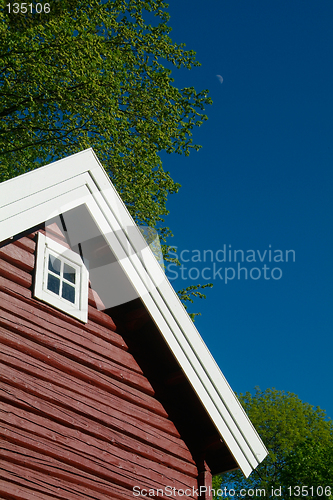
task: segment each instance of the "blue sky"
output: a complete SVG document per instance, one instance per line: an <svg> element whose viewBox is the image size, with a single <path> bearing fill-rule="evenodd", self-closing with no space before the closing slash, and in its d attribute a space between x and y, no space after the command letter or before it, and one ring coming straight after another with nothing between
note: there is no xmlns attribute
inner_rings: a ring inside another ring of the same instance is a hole
<svg viewBox="0 0 333 500"><path fill-rule="evenodd" d="M279 0L249 2L244 0L207 0L204 5L198 0L170 1L172 39L196 51L202 66L189 71L174 71L176 87L194 86L197 91L208 88L214 104L206 109L209 121L194 132L194 140L204 147L187 158L176 155L162 155L164 167L182 187L179 194L171 196L168 203L169 215L166 221L175 234L173 242L185 258L203 256L203 250L213 250L214 262L181 262L188 269L172 284L178 289L194 284L212 281L215 287L207 290L207 300L197 300L189 309L203 314L196 321L196 325L233 389L237 392L253 391L255 385L263 389L271 387L296 393L303 401L322 408L333 418L332 384L333 337L332 332L333 267L332 262L332 165L333 67L332 62L333 34L333 1ZM216 252L224 248L228 250L258 251L262 256L267 249L264 261L240 263L248 270L248 280L243 270L238 280L236 262L217 262ZM295 260L274 262L275 250L294 250ZM235 278L225 282L225 267L235 268ZM201 276L212 276L214 263L222 278L206 280ZM224 77L222 85L216 75Z"/></svg>

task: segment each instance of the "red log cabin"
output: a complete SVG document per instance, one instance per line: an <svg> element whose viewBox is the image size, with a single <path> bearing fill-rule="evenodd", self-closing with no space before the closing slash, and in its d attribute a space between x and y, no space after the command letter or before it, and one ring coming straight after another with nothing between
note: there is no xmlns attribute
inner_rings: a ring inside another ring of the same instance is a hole
<svg viewBox="0 0 333 500"><path fill-rule="evenodd" d="M1 340L0 395L0 498L22 500L65 500L159 498L211 498L211 478L213 474L240 468L247 477L268 453L167 279L160 265L127 210L93 151L89 149L0 184L0 336Z"/></svg>

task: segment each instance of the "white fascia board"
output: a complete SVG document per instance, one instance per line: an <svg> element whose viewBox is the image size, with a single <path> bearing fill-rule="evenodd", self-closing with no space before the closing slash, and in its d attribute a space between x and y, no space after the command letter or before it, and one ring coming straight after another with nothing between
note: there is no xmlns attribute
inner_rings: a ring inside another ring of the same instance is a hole
<svg viewBox="0 0 333 500"><path fill-rule="evenodd" d="M15 211L16 217L24 213L31 208L38 206L42 206L49 200L70 191L78 189L80 187L87 186L89 181L89 175L86 173L71 179L60 182L57 184L47 187L42 190L27 197L19 199L14 203L1 207L1 221L11 217L13 212L13 206L15 206Z"/></svg>
<svg viewBox="0 0 333 500"><path fill-rule="evenodd" d="M6 182L0 185L0 198L3 208L0 212L1 216L0 241L43 222L65 211L85 203L135 290L142 299L146 307L223 439L246 476L265 458L267 451L237 399L207 348L149 247L145 243L142 235L93 151L89 149Z"/></svg>
<svg viewBox="0 0 333 500"><path fill-rule="evenodd" d="M39 202L37 205L31 206L25 211L10 216L3 220L0 219L0 242L21 233L30 228L38 225L64 212L76 207L80 204L84 204L90 196L90 192L86 185L79 186L63 193L53 197L52 190L49 193L49 199L41 204ZM0 191L0 200L1 198L1 189ZM2 210L0 206L0 214Z"/></svg>
<svg viewBox="0 0 333 500"><path fill-rule="evenodd" d="M13 203L21 199L28 198L32 195L40 193L44 190L52 186L76 177L81 174L90 170L93 162L96 162L96 156L91 148L44 166L43 166L0 184L0 190L1 196L0 198L1 208ZM2 186L6 186L5 189L1 189Z"/></svg>

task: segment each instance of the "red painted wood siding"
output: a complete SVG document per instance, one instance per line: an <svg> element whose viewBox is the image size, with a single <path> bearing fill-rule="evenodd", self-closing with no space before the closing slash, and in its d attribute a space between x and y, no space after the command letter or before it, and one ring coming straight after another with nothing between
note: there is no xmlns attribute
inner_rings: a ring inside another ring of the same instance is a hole
<svg viewBox="0 0 333 500"><path fill-rule="evenodd" d="M0 497L8 499L64 499L68 500L95 499L133 499L133 487L159 489L169 487L178 489L197 488L197 468L187 447L163 407L155 397L153 389L128 349L111 318L97 309L93 293L89 291L89 319L86 325L32 297L32 290L36 244L33 234L0 248L0 408Z"/></svg>

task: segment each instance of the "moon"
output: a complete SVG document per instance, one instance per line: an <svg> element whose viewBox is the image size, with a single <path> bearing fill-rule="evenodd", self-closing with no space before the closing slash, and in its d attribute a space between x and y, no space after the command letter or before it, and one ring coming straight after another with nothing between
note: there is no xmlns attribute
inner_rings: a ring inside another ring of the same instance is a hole
<svg viewBox="0 0 333 500"><path fill-rule="evenodd" d="M221 85L223 82L223 77L220 75L216 75L216 76L220 83Z"/></svg>

